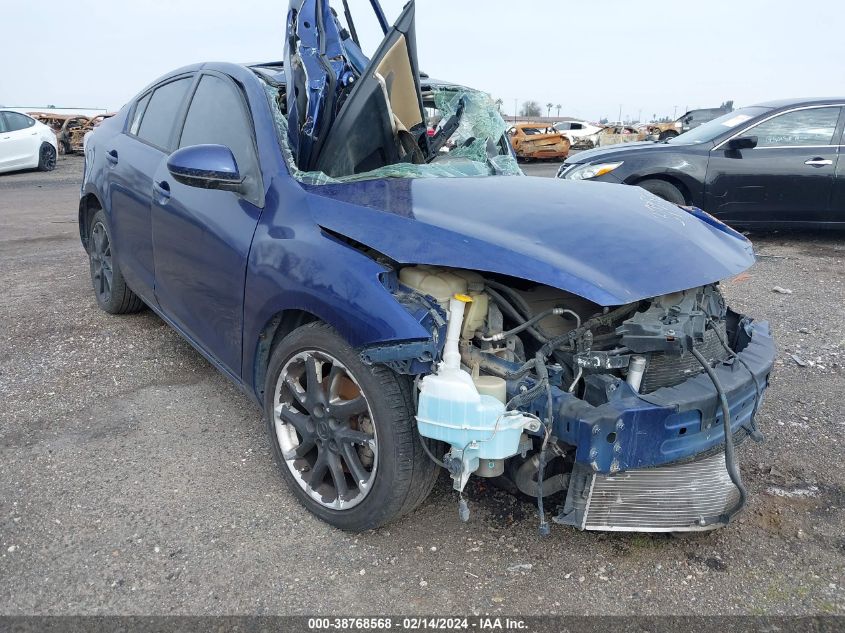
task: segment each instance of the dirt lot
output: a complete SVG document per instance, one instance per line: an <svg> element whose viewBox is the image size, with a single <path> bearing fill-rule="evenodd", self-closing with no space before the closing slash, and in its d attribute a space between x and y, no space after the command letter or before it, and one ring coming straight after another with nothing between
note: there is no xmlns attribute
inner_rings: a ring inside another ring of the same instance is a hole
<svg viewBox="0 0 845 633"><path fill-rule="evenodd" d="M1 614L166 614L371 613L786 614L845 613L845 476L842 465L845 412L845 234L753 235L760 257L754 269L723 286L734 307L771 322L781 353L758 423L768 439L762 444L745 443L740 450L743 475L750 492L750 506L735 524L698 541L640 535L584 533L555 525L549 538L538 537L533 507L475 484L470 490L471 521L459 523L456 499L444 479L421 510L384 530L355 536L339 532L311 517L285 489L271 457L260 414L244 396L152 313L112 318L96 308L76 224L77 189L83 164L79 157L61 157L56 172L0 175L0 606ZM792 294L774 293L775 285L792 290Z"/></svg>

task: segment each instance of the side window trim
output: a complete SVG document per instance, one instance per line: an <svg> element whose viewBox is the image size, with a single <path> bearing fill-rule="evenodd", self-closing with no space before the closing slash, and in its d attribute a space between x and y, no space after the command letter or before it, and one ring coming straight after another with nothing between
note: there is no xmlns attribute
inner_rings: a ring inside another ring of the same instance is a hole
<svg viewBox="0 0 845 633"><path fill-rule="evenodd" d="M127 118L127 128L124 132L128 135L137 138L137 133L132 131L132 128L135 122L136 114L138 117L138 127L140 127L140 123L144 115L152 95L154 89L150 89L137 98L134 103L130 114ZM143 108L139 114L138 110L139 106Z"/></svg>
<svg viewBox="0 0 845 633"><path fill-rule="evenodd" d="M169 147L162 147L151 142L137 135L126 133L136 140L148 146L158 150L166 154L172 151L171 147L174 147L174 141L178 141L179 136L176 136L177 131L181 136L181 126L185 117L190 98L183 98L183 102L174 120L179 124L172 127L168 141ZM148 94L152 95L160 88L168 84L185 79L191 79L191 83L186 92L186 96L190 95L192 97L197 85L199 73L193 72L183 74L172 77L153 86L142 94L136 101L136 105ZM149 105L152 99L145 105L145 110L139 123L139 129L143 122L143 118L146 114L146 109Z"/></svg>

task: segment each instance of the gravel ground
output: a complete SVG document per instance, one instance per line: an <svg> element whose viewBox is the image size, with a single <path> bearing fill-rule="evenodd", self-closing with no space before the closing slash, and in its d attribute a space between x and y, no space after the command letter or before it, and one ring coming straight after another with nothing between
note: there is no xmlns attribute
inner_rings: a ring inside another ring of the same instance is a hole
<svg viewBox="0 0 845 633"><path fill-rule="evenodd" d="M841 468L845 381L845 247L842 234L753 235L761 258L751 271L723 285L733 307L771 322L781 351L758 423L768 439L763 444L744 443L740 455L751 504L737 522L702 539L682 540L664 536L586 533L554 525L550 538L539 539L533 507L476 482L469 489L471 521L459 523L456 500L444 478L422 509L383 530L359 535L344 534L312 518L287 491L272 460L258 409L151 312L116 318L96 309L76 224L77 189L83 163L79 157L61 157L56 172L0 175L0 594L1 614L310 614L314 613L709 614L845 614L845 477ZM529 166L549 176L556 166ZM772 292L775 285L791 290L791 295Z"/></svg>

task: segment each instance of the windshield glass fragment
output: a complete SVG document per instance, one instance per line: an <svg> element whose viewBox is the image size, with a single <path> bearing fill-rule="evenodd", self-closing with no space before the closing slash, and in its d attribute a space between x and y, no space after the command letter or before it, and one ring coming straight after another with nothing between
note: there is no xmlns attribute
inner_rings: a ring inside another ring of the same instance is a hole
<svg viewBox="0 0 845 633"><path fill-rule="evenodd" d="M440 132L442 145L432 159L425 163L400 162L364 172L332 177L321 171L301 170L297 164L289 142L288 119L284 111L286 102L284 87L265 83L266 90L275 122L282 152L291 174L300 182L313 185L330 184L384 178L433 178L476 177L496 175L523 175L504 135L507 127L491 98L485 93L457 86L424 86L422 92L427 119L428 135L434 143Z"/></svg>

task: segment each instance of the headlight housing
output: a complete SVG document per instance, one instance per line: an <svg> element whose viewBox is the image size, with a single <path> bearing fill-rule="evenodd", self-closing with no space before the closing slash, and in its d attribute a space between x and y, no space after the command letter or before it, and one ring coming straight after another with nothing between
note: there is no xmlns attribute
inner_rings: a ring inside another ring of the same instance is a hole
<svg viewBox="0 0 845 633"><path fill-rule="evenodd" d="M614 162L587 164L581 165L569 171L562 176L566 179L577 180L583 180L595 178L611 172L622 165L623 161Z"/></svg>

